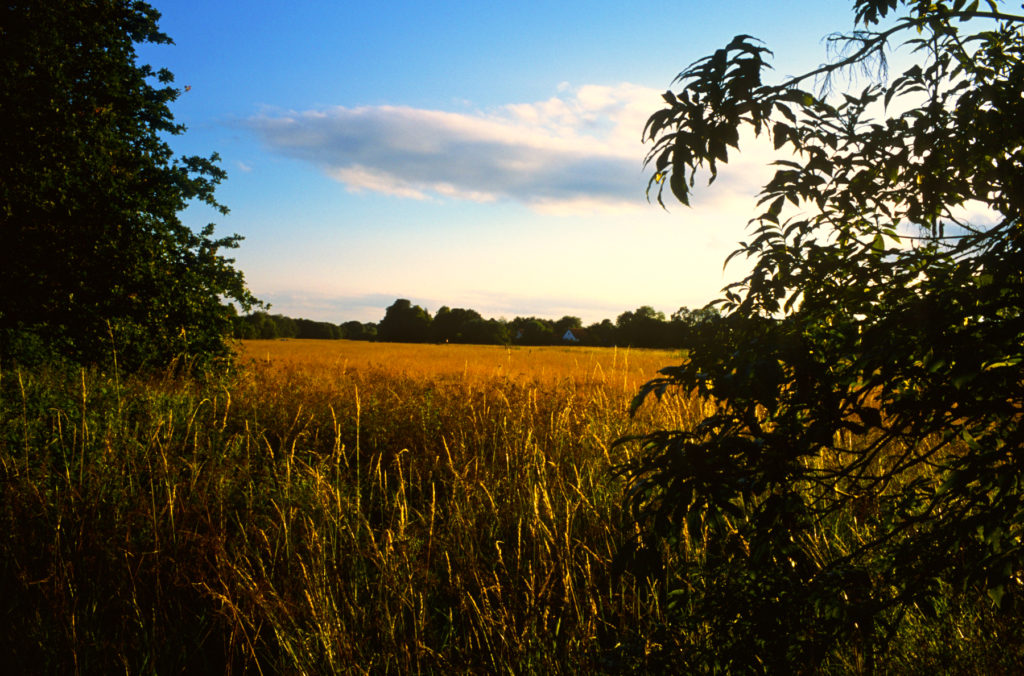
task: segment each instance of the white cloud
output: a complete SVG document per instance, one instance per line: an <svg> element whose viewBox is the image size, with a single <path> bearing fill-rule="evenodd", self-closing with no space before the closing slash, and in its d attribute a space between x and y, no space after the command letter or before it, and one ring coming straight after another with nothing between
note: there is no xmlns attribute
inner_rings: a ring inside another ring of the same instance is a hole
<svg viewBox="0 0 1024 676"><path fill-rule="evenodd" d="M247 122L273 151L314 164L353 191L367 190L414 199L450 198L480 202L512 199L543 211L645 208L642 161L645 151L640 137L646 117L660 106L660 91L629 84L613 86L560 87L557 95L545 101L512 104L476 113L457 113L398 106L343 107L260 115Z"/></svg>
<svg viewBox="0 0 1024 676"><path fill-rule="evenodd" d="M328 175L349 186L353 191L358 192L368 190L401 197L419 199L426 199L427 195L420 190L382 171L378 171L357 165L347 167L333 168L327 168Z"/></svg>

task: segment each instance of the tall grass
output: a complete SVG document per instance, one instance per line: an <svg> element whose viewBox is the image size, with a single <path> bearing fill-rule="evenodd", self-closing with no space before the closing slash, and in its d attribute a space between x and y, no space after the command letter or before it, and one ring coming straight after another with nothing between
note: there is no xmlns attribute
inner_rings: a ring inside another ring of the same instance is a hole
<svg viewBox="0 0 1024 676"><path fill-rule="evenodd" d="M10 668L55 673L165 673L185 670L221 673L564 672L641 669L656 650L661 601L646 582L614 571L613 558L630 529L620 510L622 488L610 474L612 439L653 425L685 425L694 403L678 401L629 419L625 411L637 384L675 357L668 353L580 350L258 342L244 346L249 362L232 378L199 382L171 378L121 379L95 372L7 371L0 382L0 464L5 488L0 499L0 593L5 615L17 629L0 637L0 647Z"/></svg>
<svg viewBox="0 0 1024 676"><path fill-rule="evenodd" d="M0 663L8 673L592 673L667 671L679 638L665 603L665 587L623 569L617 553L637 533L622 507L623 487L610 470L631 448L611 445L616 438L656 428L685 429L703 414L702 402L673 397L630 418L625 411L638 385L679 355L649 351L372 344L341 341L254 341L243 345L239 371L219 379L141 378L87 371L7 369L0 374L0 603L8 630L0 633ZM952 596L929 617L911 612L884 663L897 673L1010 669L1024 640L1016 618ZM863 535L860 522L842 515L805 545L826 556ZM837 673L857 670L856 647L839 647L826 664Z"/></svg>

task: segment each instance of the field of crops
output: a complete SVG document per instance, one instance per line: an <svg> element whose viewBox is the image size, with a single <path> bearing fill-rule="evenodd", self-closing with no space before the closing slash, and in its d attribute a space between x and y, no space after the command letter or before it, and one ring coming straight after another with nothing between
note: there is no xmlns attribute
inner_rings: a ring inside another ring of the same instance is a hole
<svg viewBox="0 0 1024 676"><path fill-rule="evenodd" d="M229 378L197 382L170 377L142 380L92 372L5 372L2 383L2 470L6 488L0 501L4 614L19 630L2 634L0 646L11 666L56 673L213 671L241 673L534 672L616 671L658 660L659 597L642 581L617 573L612 559L632 530L621 512L622 484L609 470L628 449L611 445L617 437L657 424L678 426L697 413L687 401L645 408L631 421L626 407L639 384L679 356L664 352L577 348L523 348L382 344L341 341L253 341L241 345L241 369Z"/></svg>
<svg viewBox="0 0 1024 676"><path fill-rule="evenodd" d="M121 378L118 374L64 369L4 370L0 382L0 604L10 631L0 633L0 652L10 673L661 673L673 661L680 629L666 620L664 590L622 563L618 553L638 532L623 508L624 484L612 469L637 449L613 440L649 429L686 428L702 415L702 403L682 396L648 403L631 419L627 407L640 384L682 356L668 352L589 348L410 345L340 341L252 341L240 345L239 369L230 376ZM949 607L938 623L913 624L901 636L904 664L938 664L955 645L985 652L986 621L975 607Z"/></svg>

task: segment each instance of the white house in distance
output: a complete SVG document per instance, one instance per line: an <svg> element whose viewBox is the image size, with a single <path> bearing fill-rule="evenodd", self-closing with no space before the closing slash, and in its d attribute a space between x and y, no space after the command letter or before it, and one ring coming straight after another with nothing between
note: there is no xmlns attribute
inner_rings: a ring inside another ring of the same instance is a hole
<svg viewBox="0 0 1024 676"><path fill-rule="evenodd" d="M569 328L561 337L562 341L568 343L580 343L586 339L587 333L586 329L580 328Z"/></svg>

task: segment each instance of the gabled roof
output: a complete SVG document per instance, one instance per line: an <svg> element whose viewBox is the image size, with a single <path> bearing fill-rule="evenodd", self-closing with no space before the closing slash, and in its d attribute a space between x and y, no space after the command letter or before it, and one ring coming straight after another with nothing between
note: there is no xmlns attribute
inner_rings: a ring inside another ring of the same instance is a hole
<svg viewBox="0 0 1024 676"><path fill-rule="evenodd" d="M588 334L587 330L583 328L570 328L565 331L561 338L563 341L578 342L585 340Z"/></svg>

